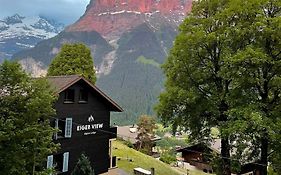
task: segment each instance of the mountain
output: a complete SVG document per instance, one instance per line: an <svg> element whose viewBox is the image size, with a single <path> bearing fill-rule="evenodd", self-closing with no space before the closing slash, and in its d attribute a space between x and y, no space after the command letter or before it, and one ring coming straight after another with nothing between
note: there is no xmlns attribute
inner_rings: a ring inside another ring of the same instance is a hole
<svg viewBox="0 0 281 175"><path fill-rule="evenodd" d="M189 0L122 0L118 1L114 0L92 0L88 6L85 15L73 25L68 28L68 31L90 31L95 30L104 36L108 37L109 36L115 35L119 36L123 33L127 31L144 23L146 23L154 29L158 30L162 23L168 22L170 26L171 25L177 26L182 20L182 19L191 8L191 1Z"/></svg>
<svg viewBox="0 0 281 175"><path fill-rule="evenodd" d="M54 20L50 20L41 16L33 17L25 17L15 14L15 15L7 17L4 19L0 20L0 62L4 59L9 59L12 55L21 50L28 49L33 47L40 41L51 38L55 36L64 29L64 25L56 22Z"/></svg>
<svg viewBox="0 0 281 175"><path fill-rule="evenodd" d="M63 32L53 38L41 42L33 48L29 50L20 52L14 55L13 59L20 58L19 60L25 69L37 76L45 71L52 60L58 52L63 43L84 42L91 50L93 55L98 77L97 85L101 88L115 100L125 109L124 113L115 115L113 122L125 124L136 122L138 116L142 114L153 114L153 105L157 102L157 98L163 88L164 77L160 66L166 58L176 36L178 26L183 20L185 16L191 10L192 0L95 0L91 0L84 15L76 22L72 25L68 26Z"/></svg>

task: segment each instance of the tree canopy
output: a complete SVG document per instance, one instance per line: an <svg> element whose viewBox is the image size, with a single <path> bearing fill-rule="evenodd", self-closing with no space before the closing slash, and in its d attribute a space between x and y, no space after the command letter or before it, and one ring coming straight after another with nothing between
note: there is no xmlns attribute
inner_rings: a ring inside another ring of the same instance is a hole
<svg viewBox="0 0 281 175"><path fill-rule="evenodd" d="M64 44L61 49L61 50L58 54L53 60L49 67L47 75L50 76L69 75L73 75L75 74L84 76L86 78L95 84L96 80L95 69L94 70L93 58L92 58L90 49L85 46L86 45L79 43L75 43L77 44Z"/></svg>
<svg viewBox="0 0 281 175"><path fill-rule="evenodd" d="M55 99L53 93L50 89L46 79L32 79L23 71L18 63L5 61L0 67L0 165L0 175L15 175L36 174L44 172L45 164L47 156L56 149L56 145L52 141L54 130L49 124L49 118L56 113L52 106Z"/></svg>
<svg viewBox="0 0 281 175"><path fill-rule="evenodd" d="M141 115L138 122L138 134L136 139L138 140L137 143L137 149L140 150L149 155L153 154L152 153L153 140L155 136L155 132L154 131L156 128L156 124L154 118L151 117L146 115Z"/></svg>
<svg viewBox="0 0 281 175"><path fill-rule="evenodd" d="M171 123L175 125L182 125L191 131L191 135L194 139L202 141L211 139L210 129L215 126L220 130L222 160L219 172L229 175L231 171L231 164L239 160L240 165L248 161L258 160L262 174L266 174L269 151L275 149L270 146L271 141L275 141L279 131L277 124L280 119L280 113L278 109L280 102L280 92L281 84L279 80L281 75L280 68L281 53L280 46L280 22L281 3L276 0L251 0L247 1L239 0L223 0L205 1L194 1L192 12L180 26L180 32L176 39L173 47L167 60L163 66L164 71L167 77L166 85L166 91L160 95L160 102L155 108L164 123ZM230 150L234 147L245 150L246 146L251 152L245 156L241 154L236 157L230 157ZM245 143L238 145L234 143Z"/></svg>

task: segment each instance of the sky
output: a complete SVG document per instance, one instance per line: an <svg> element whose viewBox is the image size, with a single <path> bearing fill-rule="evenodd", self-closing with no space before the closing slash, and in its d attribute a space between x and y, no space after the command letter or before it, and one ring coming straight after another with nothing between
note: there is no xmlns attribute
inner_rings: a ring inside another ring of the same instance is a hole
<svg viewBox="0 0 281 175"><path fill-rule="evenodd" d="M81 17L84 13L86 9L86 6L89 4L90 0L0 0L0 19L2 19L8 16L10 16L17 13L18 14L22 16L30 16L41 15L46 17L52 19L56 20L65 24L71 24L73 23Z"/></svg>

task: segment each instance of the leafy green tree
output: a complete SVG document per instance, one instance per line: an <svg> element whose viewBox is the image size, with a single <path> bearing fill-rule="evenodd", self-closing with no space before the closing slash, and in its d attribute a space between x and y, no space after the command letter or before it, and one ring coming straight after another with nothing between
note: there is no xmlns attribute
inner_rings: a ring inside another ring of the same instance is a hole
<svg viewBox="0 0 281 175"><path fill-rule="evenodd" d="M244 159L258 159L261 165L262 175L267 174L268 157L272 152L271 156L278 158L278 149L275 145L279 145L280 130L278 126L280 122L280 114L278 109L280 102L280 39L280 1L274 0L251 0L247 1L237 0L232 1L221 0L195 2L191 14L180 27L180 33L177 38L167 61L163 67L167 77L166 90L160 96L160 102L156 108L158 114L164 122L176 125L183 125L191 130L193 138L200 140L211 139L210 134L211 127L219 128L222 148L221 153L222 157L220 171L224 174L231 174L230 161L230 147L236 147L241 154L237 157L242 163ZM252 152L246 155L242 154L246 148Z"/></svg>
<svg viewBox="0 0 281 175"><path fill-rule="evenodd" d="M53 60L49 67L47 75L49 76L68 75L82 75L93 83L95 83L96 79L94 67L93 60L91 56L91 52L89 48L88 48L83 44L64 44L61 49L61 50L58 54Z"/></svg>
<svg viewBox="0 0 281 175"><path fill-rule="evenodd" d="M274 161L279 159L281 151L278 145L281 143L281 127L280 129L281 115L280 107L281 101L280 97L281 89L281 37L281 2L277 0L254 0L246 3L239 2L236 6L246 9L242 15L252 17L245 30L247 30L251 39L244 48L239 50L230 60L232 73L233 80L233 84L236 85L237 94L235 94L233 102L239 104L239 107L235 108L230 111L231 116L236 116L234 123L230 123L229 128L234 132L240 132L244 134L243 140L248 139L255 147L251 148L257 156L261 165L261 175L267 175L267 165L270 160L273 166L279 167L280 161ZM237 10L236 14L240 15ZM246 8L242 6L246 4Z"/></svg>
<svg viewBox="0 0 281 175"><path fill-rule="evenodd" d="M52 141L52 137L54 130L49 123L50 116L54 115L55 111L53 108L54 98L53 93L50 89L46 79L32 79L23 71L18 63L5 61L1 66L0 64L0 170L0 174L7 175L43 174L47 155L54 151L57 146Z"/></svg>
<svg viewBox="0 0 281 175"><path fill-rule="evenodd" d="M167 77L166 86L166 91L160 95L160 101L156 109L157 112L165 124L170 123L175 126L182 125L191 131L191 138L201 141L212 139L210 131L212 127L217 127L221 132L221 153L222 159L221 167L217 172L226 175L231 175L230 152L230 145L229 134L222 132L226 126L229 119L227 112L230 108L231 102L229 98L230 92L230 87L231 79L225 76L227 73L226 61L231 53L232 47L230 50L227 46L231 46L225 33L227 27L228 21L224 16L228 1L214 0L216 1L200 1L194 2L192 13L188 16L180 27L180 32L175 41L174 45L166 62L163 66L164 71Z"/></svg>
<svg viewBox="0 0 281 175"><path fill-rule="evenodd" d="M141 115L143 116L140 116L138 124L138 134L136 139L138 140L137 143L137 149L140 150L149 155L153 154L152 153L153 140L155 136L155 132L154 131L156 128L156 124L154 118L151 117L146 115Z"/></svg>
<svg viewBox="0 0 281 175"><path fill-rule="evenodd" d="M79 158L77 163L72 173L72 175L93 175L95 174L93 169L92 168L90 164L90 162L88 158L85 154L82 153Z"/></svg>

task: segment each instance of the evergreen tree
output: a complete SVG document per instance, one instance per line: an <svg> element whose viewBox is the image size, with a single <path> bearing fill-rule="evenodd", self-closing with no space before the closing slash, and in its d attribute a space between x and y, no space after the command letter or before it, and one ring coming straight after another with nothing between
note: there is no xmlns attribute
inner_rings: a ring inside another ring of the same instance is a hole
<svg viewBox="0 0 281 175"><path fill-rule="evenodd" d="M55 114L55 111L53 105L55 99L46 80L42 79L32 79L23 71L18 63L5 61L0 67L0 175L14 175L39 174L44 172L45 164L48 154L52 153L56 149L56 145L52 141L52 137L54 130L49 124L49 117Z"/></svg>
<svg viewBox="0 0 281 175"><path fill-rule="evenodd" d="M82 153L79 158L77 163L72 173L72 175L93 175L95 174L93 169L92 168L90 164L90 162L88 158L85 154Z"/></svg>
<svg viewBox="0 0 281 175"><path fill-rule="evenodd" d="M93 60L91 56L91 52L89 48L88 48L83 44L64 44L61 49L61 50L58 54L53 60L49 67L47 75L49 76L68 75L75 75L75 74L84 76L85 78L89 80L95 85L96 79L94 67Z"/></svg>

